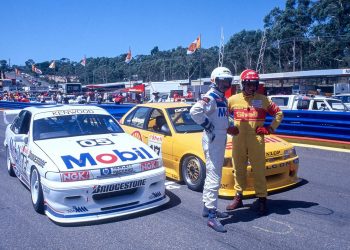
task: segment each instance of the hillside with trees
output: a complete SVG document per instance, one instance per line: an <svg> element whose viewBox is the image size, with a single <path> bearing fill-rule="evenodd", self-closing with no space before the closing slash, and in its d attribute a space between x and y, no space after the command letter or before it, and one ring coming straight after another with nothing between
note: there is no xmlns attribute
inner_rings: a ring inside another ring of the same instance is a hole
<svg viewBox="0 0 350 250"><path fill-rule="evenodd" d="M304 0L286 0L285 9L275 8L263 19L267 39L261 73L268 73L319 69L350 68L350 0L322 0L318 1ZM49 68L50 61L40 62L35 62L31 59L27 59L24 66L13 65L12 68L18 68L23 72L31 72L31 67L33 63L47 75L68 76L77 76L83 84L90 83L99 83L132 80L157 81L179 79L196 79L200 77L208 77L213 68L218 65L219 47L202 48L190 56L185 53L187 48L179 47L161 52L156 45L148 55L135 55L129 64L125 63L126 54L122 54L116 57L110 57L86 58L86 67L82 66L79 62L74 62L67 58L57 59L55 69ZM225 45L224 65L230 68L236 76L246 68L256 68L264 30L243 30L238 33L232 35ZM0 68L3 72L9 68L5 60L0 60Z"/></svg>

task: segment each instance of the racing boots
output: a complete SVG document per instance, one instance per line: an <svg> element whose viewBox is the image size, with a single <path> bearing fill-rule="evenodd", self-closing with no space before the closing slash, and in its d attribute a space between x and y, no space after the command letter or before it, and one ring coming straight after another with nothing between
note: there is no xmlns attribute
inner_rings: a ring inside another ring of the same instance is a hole
<svg viewBox="0 0 350 250"><path fill-rule="evenodd" d="M265 197L260 197L252 204L252 208L256 211L259 216L263 216L267 215L268 211L267 206L267 198Z"/></svg>
<svg viewBox="0 0 350 250"><path fill-rule="evenodd" d="M215 230L215 231L223 233L227 232L227 230L225 228L218 219L217 214L217 213L216 209L209 209L208 218L208 220L207 225Z"/></svg>
<svg viewBox="0 0 350 250"><path fill-rule="evenodd" d="M228 206L227 204L226 210L229 211L235 210L235 209L243 207L243 205L242 198L243 198L242 194L239 193L238 192L232 201Z"/></svg>
<svg viewBox="0 0 350 250"><path fill-rule="evenodd" d="M216 214L217 218L227 218L230 216L227 213L218 211L219 210L216 210ZM209 212L210 208L209 210L204 204L202 214L203 217L207 217L209 216Z"/></svg>

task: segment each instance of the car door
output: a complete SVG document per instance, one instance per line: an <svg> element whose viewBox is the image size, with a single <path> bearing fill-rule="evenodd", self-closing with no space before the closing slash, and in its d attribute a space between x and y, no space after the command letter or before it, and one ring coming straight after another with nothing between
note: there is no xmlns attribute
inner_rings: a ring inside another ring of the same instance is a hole
<svg viewBox="0 0 350 250"><path fill-rule="evenodd" d="M19 114L12 125L10 129L10 133L11 133L9 145L10 150L11 160L15 165L15 170L18 177L25 182L28 183L27 168L28 161L27 157L28 145L28 140L19 140L14 138L19 138L20 135L28 135L29 130L31 122L31 112L24 110L19 113Z"/></svg>
<svg viewBox="0 0 350 250"><path fill-rule="evenodd" d="M166 133L162 132L160 128L156 130L156 118L162 115L166 115L159 109L155 109L150 107L138 107L127 115L123 122L123 127L126 132L137 138L143 142L151 147L156 153L162 157L164 165L167 169L169 168L173 168L172 157L172 144L171 135ZM162 125L166 126L170 124L168 121Z"/></svg>
<svg viewBox="0 0 350 250"><path fill-rule="evenodd" d="M164 165L167 169L167 173L169 170L174 168L173 163L173 140L172 135L169 128L170 124L166 116L167 115L163 110L155 108L151 110L150 115L146 118L144 131L145 139L147 140L147 144L159 155L162 157Z"/></svg>

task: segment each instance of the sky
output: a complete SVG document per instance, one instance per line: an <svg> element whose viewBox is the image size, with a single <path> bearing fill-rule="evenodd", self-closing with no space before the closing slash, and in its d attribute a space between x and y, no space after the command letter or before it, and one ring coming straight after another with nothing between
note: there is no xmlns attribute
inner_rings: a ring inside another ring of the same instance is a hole
<svg viewBox="0 0 350 250"><path fill-rule="evenodd" d="M285 0L151 0L11 0L1 2L1 9L2 39L0 39L0 60L10 60L11 65L24 65L28 59L32 59L37 63L65 58L78 62L84 57L114 57L127 53L130 46L132 55L149 55L151 50L156 46L161 50L170 50L179 46L186 47L201 34L202 48L208 48L220 45L221 28L223 28L226 43L231 36L243 30L252 30L263 29L263 19L274 7L285 8Z"/></svg>

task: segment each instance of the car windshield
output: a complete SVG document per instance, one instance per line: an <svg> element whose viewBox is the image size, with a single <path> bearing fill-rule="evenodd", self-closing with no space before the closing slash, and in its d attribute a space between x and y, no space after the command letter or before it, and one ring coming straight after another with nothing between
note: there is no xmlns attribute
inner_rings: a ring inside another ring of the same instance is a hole
<svg viewBox="0 0 350 250"><path fill-rule="evenodd" d="M333 109L335 110L346 111L347 109L343 103L339 100L327 100L328 103L332 108Z"/></svg>
<svg viewBox="0 0 350 250"><path fill-rule="evenodd" d="M79 114L77 115L73 115L57 116L47 117L35 120L33 124L33 140L38 140L58 138L79 136L86 135L104 134L115 133L120 133L124 132L120 126L113 117L109 115L99 114Z"/></svg>
<svg viewBox="0 0 350 250"><path fill-rule="evenodd" d="M289 97L273 97L271 98L272 102L274 102L276 105L281 106L288 106L288 103Z"/></svg>
<svg viewBox="0 0 350 250"><path fill-rule="evenodd" d="M179 133L190 133L199 132L203 131L203 129L200 125L196 124L192 118L191 117L189 111L190 110L190 106L185 107L169 108L167 110L168 115L171 120L175 130Z"/></svg>

